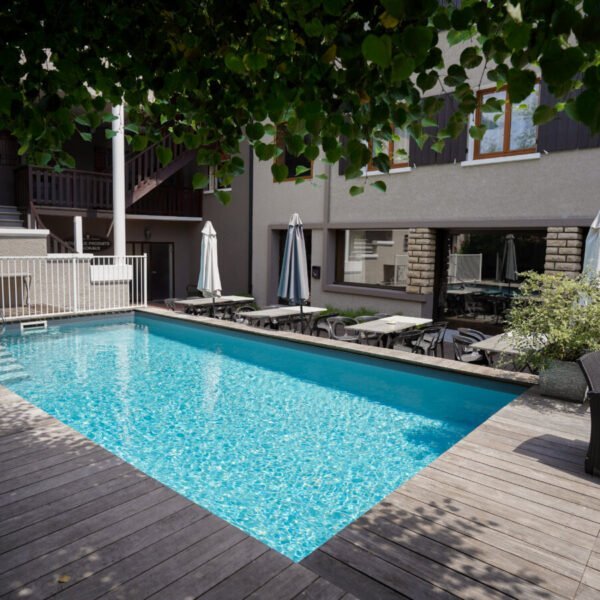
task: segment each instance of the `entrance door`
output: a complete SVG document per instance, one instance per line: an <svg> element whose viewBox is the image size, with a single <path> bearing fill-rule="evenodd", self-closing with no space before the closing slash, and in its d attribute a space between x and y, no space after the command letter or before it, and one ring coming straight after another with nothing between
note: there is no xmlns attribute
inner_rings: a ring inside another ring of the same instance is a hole
<svg viewBox="0 0 600 600"><path fill-rule="evenodd" d="M147 254L147 275L148 297L150 301L162 300L173 296L174 291L174 258L173 243L169 242L129 242L127 245L127 253L136 255Z"/></svg>

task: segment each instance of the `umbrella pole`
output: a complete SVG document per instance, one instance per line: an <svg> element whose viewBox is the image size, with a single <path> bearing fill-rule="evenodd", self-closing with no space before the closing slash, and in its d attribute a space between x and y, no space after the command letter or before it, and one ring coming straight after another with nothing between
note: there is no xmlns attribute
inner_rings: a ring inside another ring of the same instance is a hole
<svg viewBox="0 0 600 600"><path fill-rule="evenodd" d="M211 313L211 317L214 318L215 314L215 297L213 294L212 302Z"/></svg>

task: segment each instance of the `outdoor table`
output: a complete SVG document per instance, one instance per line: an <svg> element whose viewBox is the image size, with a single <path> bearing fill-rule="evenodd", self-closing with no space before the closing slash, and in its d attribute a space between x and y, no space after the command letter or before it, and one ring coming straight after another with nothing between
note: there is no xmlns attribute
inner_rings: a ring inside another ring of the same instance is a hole
<svg viewBox="0 0 600 600"><path fill-rule="evenodd" d="M254 301L254 297L247 297L232 295L213 298L207 297L197 298L193 298L182 300L175 300L174 304L184 306L187 313L192 312L196 309L200 308L223 307L230 307L236 305L250 303Z"/></svg>
<svg viewBox="0 0 600 600"><path fill-rule="evenodd" d="M285 306L281 307L252 311L245 311L238 314L249 321L266 321L272 328L277 329L282 321L287 321L302 314L306 319L308 324L313 316L320 313L327 312L326 308L310 306Z"/></svg>
<svg viewBox="0 0 600 600"><path fill-rule="evenodd" d="M397 315L392 316L365 322L359 324L346 326L346 330L357 332L359 337L359 343L366 341L368 334L375 334L377 337L377 344L380 345L383 336L398 333L413 328L433 323L431 319Z"/></svg>
<svg viewBox="0 0 600 600"><path fill-rule="evenodd" d="M510 333L502 333L471 344L470 347L477 350L483 351L487 358L490 365L493 365L492 355L504 355L512 358L514 365L514 359L523 353L516 346L515 338ZM536 344L532 339L532 348L542 349L545 344L541 339ZM527 368L531 369L528 365L524 365L521 370Z"/></svg>

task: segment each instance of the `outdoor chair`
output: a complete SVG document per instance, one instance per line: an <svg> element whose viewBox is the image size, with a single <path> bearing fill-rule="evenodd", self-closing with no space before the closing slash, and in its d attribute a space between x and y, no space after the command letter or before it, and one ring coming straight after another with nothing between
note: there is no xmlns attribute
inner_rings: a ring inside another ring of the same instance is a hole
<svg viewBox="0 0 600 600"><path fill-rule="evenodd" d="M164 301L165 307L170 310L175 311L176 309L176 302L179 300L176 298L165 298Z"/></svg>
<svg viewBox="0 0 600 600"><path fill-rule="evenodd" d="M586 379L588 386L587 399L589 400L591 420L591 426L590 439L585 459L585 472L591 475L600 474L600 351L585 354L577 361L581 368Z"/></svg>
<svg viewBox="0 0 600 600"><path fill-rule="evenodd" d="M453 339L454 356L457 361L473 364L487 365L488 363L486 356L482 351L471 348L471 344L475 341L472 337L464 335L455 335Z"/></svg>
<svg viewBox="0 0 600 600"><path fill-rule="evenodd" d="M315 318L312 322L310 334L320 338L324 333L327 338L332 338L331 327L328 322L328 319L339 316L338 314L330 314L326 315L322 315Z"/></svg>
<svg viewBox="0 0 600 600"><path fill-rule="evenodd" d="M402 350L414 352L413 346L419 339L421 337L422 331L416 328L412 328L395 334L390 338L389 346L397 350Z"/></svg>
<svg viewBox="0 0 600 600"><path fill-rule="evenodd" d="M240 314L243 312L251 312L257 310L255 306L251 304L247 304L235 308L235 309L232 313L231 320L234 322L249 325L251 324L251 321L247 319L244 315Z"/></svg>
<svg viewBox="0 0 600 600"><path fill-rule="evenodd" d="M421 354L437 356L438 350L439 348L440 350L441 357L444 357L444 350L443 346L444 338L447 328L447 323L443 322L441 323L437 323L422 330L419 338L412 344L413 352Z"/></svg>
<svg viewBox="0 0 600 600"><path fill-rule="evenodd" d="M474 329L466 328L458 328L458 335L470 337L477 341L481 341L485 340L488 336L482 332Z"/></svg>
<svg viewBox="0 0 600 600"><path fill-rule="evenodd" d="M348 332L345 328L350 325L355 325L359 323L354 318L336 316L338 317L330 317L327 319L331 332L331 338L340 341L356 342L360 339L358 333Z"/></svg>

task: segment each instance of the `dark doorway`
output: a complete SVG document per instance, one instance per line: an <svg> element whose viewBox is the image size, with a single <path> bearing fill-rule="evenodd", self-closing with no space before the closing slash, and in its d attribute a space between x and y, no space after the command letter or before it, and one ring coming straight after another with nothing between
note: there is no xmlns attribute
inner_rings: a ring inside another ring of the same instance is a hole
<svg viewBox="0 0 600 600"><path fill-rule="evenodd" d="M151 301L162 300L169 297L173 297L174 293L174 244L170 242L128 242L127 249L128 254L138 255L147 254L147 277L148 299Z"/></svg>

